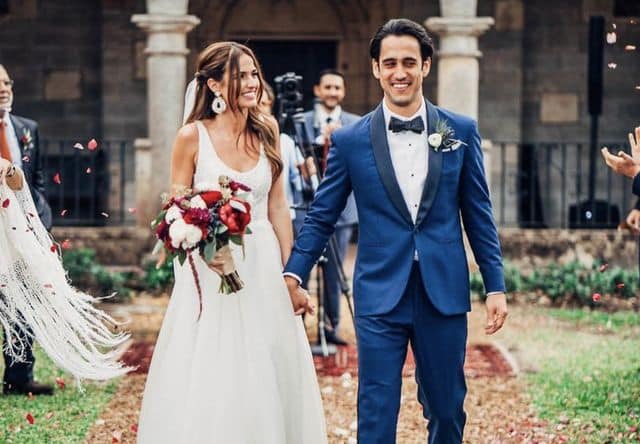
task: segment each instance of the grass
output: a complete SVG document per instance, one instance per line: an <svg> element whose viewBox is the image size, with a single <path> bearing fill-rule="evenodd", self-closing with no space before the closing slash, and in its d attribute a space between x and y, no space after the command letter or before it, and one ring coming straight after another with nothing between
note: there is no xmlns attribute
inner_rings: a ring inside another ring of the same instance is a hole
<svg viewBox="0 0 640 444"><path fill-rule="evenodd" d="M26 396L0 396L0 442L5 443L33 444L50 443L71 444L84 442L84 438L89 428L96 420L100 412L112 397L116 390L117 380L104 383L83 383L84 393L79 392L72 377L65 375L55 367L49 358L36 346L35 378L40 382L54 384L57 376L63 377L67 385L63 391L57 387L53 396L40 396L31 400ZM25 417L30 412L36 420L31 426ZM49 419L45 419L49 414L54 414ZM0 370L4 371L4 366L0 364Z"/></svg>
<svg viewBox="0 0 640 444"><path fill-rule="evenodd" d="M612 314L574 310L550 310L546 313L554 318L569 321L560 326L550 322L539 324L535 328L517 329L509 340L514 342L527 358L537 363L539 371L526 376L534 405L541 418L548 420L552 424L565 424L563 430L558 432L568 438L568 442L583 443L622 443L635 442L640 424L640 337L637 327L640 323L640 314L623 312ZM591 329L582 326L609 326L607 335Z"/></svg>

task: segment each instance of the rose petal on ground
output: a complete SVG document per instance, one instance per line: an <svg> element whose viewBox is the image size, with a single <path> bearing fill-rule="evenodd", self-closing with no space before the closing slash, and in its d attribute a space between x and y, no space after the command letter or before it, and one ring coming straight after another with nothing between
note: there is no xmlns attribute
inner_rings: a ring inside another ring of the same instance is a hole
<svg viewBox="0 0 640 444"><path fill-rule="evenodd" d="M601 272L603 272L608 269L609 265L610 264L607 263L600 265L599 270Z"/></svg>
<svg viewBox="0 0 640 444"><path fill-rule="evenodd" d="M51 419L54 415L54 413L52 412L50 412L46 414L44 418L47 420Z"/></svg>
<svg viewBox="0 0 640 444"><path fill-rule="evenodd" d="M98 145L97 141L95 139L91 139L87 144L87 148L91 151L93 151L97 149Z"/></svg>
<svg viewBox="0 0 640 444"><path fill-rule="evenodd" d="M35 419L33 415L30 413L28 413L25 417L28 423L32 425L35 423Z"/></svg>
<svg viewBox="0 0 640 444"><path fill-rule="evenodd" d="M595 302L597 302L601 300L601 294L598 293L594 293L592 296L592 300Z"/></svg>
<svg viewBox="0 0 640 444"><path fill-rule="evenodd" d="M138 430L138 424L132 424L130 427L131 432L137 434Z"/></svg>
<svg viewBox="0 0 640 444"><path fill-rule="evenodd" d="M118 443L121 441L122 437L122 432L118 430L119 431L114 431L112 434L112 443Z"/></svg>
<svg viewBox="0 0 640 444"><path fill-rule="evenodd" d="M54 183L59 185L60 183L61 185L61 178L60 173L56 173L53 178Z"/></svg>
<svg viewBox="0 0 640 444"><path fill-rule="evenodd" d="M619 289L621 289L625 287L625 284L623 283L618 283L617 285L616 283L616 288Z"/></svg>
<svg viewBox="0 0 640 444"><path fill-rule="evenodd" d="M58 376L55 380L56 383L61 390L63 390L66 388L66 384L63 378L59 377Z"/></svg>

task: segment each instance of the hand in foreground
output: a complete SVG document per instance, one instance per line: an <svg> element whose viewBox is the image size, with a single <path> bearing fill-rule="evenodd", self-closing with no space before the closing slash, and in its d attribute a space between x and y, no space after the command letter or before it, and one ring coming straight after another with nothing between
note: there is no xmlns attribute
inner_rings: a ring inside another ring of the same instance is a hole
<svg viewBox="0 0 640 444"><path fill-rule="evenodd" d="M626 222L630 230L636 233L640 233L640 210L636 209L632 209L629 213L626 219Z"/></svg>
<svg viewBox="0 0 640 444"><path fill-rule="evenodd" d="M606 147L602 148L601 153L607 165L615 172L626 176L633 179L640 171L640 127L635 127L635 136L631 133L628 134L629 139L629 143L631 147L631 156L620 150L617 155L610 153Z"/></svg>
<svg viewBox="0 0 640 444"><path fill-rule="evenodd" d="M487 323L485 327L485 333L489 335L493 334L502 328L507 316L507 308L506 295L502 292L497 294L493 294L487 297L486 301L487 319Z"/></svg>
<svg viewBox="0 0 640 444"><path fill-rule="evenodd" d="M12 164L9 160L2 158L0 158L0 184L4 183L6 175L12 168Z"/></svg>
<svg viewBox="0 0 640 444"><path fill-rule="evenodd" d="M285 276L285 282L287 286L295 315L300 315L306 312L313 315L315 311L315 308L311 302L307 292L300 285L297 280L289 276Z"/></svg>

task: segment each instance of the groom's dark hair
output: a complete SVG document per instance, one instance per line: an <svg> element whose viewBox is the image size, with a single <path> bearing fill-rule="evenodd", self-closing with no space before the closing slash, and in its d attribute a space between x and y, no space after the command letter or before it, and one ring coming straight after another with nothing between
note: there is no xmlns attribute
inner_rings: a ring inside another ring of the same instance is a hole
<svg viewBox="0 0 640 444"><path fill-rule="evenodd" d="M370 55L372 59L379 61L382 40L386 37L390 35L402 36L406 35L414 37L419 42L421 50L422 62L433 56L434 51L433 42L423 26L411 20L403 18L398 19L392 19L388 21L378 29L376 33L370 42Z"/></svg>

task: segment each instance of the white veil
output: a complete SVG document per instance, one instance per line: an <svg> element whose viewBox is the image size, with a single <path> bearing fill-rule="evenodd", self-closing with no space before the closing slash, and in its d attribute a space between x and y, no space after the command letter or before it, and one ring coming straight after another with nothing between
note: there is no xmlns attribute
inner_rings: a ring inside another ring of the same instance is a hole
<svg viewBox="0 0 640 444"><path fill-rule="evenodd" d="M188 83L185 94L185 100L183 116L183 126L186 122L188 117L193 110L195 104L196 90L197 82L195 78Z"/></svg>
<svg viewBox="0 0 640 444"><path fill-rule="evenodd" d="M68 281L56 246L39 219L28 186L24 183L22 190L13 192L4 182L0 187L0 322L8 338L6 350L14 361L24 361L25 344L16 331L17 327L37 341L58 367L72 374L78 382L82 379L103 380L123 375L130 370L116 360L122 352L130 334L122 332L113 333L120 325L110 316L94 306L95 298L73 288Z"/></svg>

